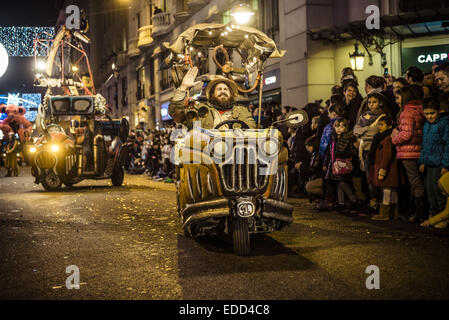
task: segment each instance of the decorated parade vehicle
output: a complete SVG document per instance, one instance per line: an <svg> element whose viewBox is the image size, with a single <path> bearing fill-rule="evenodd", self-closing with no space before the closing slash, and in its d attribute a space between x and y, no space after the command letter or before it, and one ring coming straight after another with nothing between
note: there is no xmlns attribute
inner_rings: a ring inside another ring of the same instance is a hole
<svg viewBox="0 0 449 320"><path fill-rule="evenodd" d="M84 33L68 30L63 26L53 40L41 39L35 39L36 52L43 47L48 49L48 56L42 68L38 68L35 77L35 85L47 87L47 92L39 108L36 118L34 134L38 136L35 142L25 150L30 162L35 183L41 183L47 192L57 190L63 185L70 186L86 179L111 179L113 186L119 186L123 183L124 175L124 167L129 161L128 151L123 146L128 137L129 125L126 119L112 119L108 114L108 109L105 98L100 94L96 94L86 53L81 42L90 42ZM74 51L71 55L66 52L69 48ZM36 59L37 66L41 63ZM81 77L80 72L85 71Z"/></svg>
<svg viewBox="0 0 449 320"><path fill-rule="evenodd" d="M199 124L209 109L200 106L204 93L195 98L186 100L186 116L196 125L183 127L179 126L173 137L176 142L175 148L177 208L185 235L197 238L205 236L217 236L232 237L234 252L239 255L249 255L251 250L251 235L280 230L293 222L292 214L293 208L287 201L288 150L283 145L282 133L275 128L276 123L269 128L261 129L259 123L256 129L250 129L247 122L237 119L230 119L217 124L210 128L203 128ZM258 88L259 92L259 120L261 111L262 85L264 65L268 58L281 57L285 53L278 51L274 42L260 31L249 27L214 24L201 24L192 27L182 33L172 45L166 45L172 52L165 62L172 67L172 76L176 87L180 86L183 78L192 66L192 51L210 52L217 67L224 77L234 83L239 92L237 102L244 105L248 103L247 94ZM293 128L305 124L308 120L305 112L297 111L286 116L281 122ZM201 75L203 90L214 76ZM238 54L238 58L233 60L231 56Z"/></svg>

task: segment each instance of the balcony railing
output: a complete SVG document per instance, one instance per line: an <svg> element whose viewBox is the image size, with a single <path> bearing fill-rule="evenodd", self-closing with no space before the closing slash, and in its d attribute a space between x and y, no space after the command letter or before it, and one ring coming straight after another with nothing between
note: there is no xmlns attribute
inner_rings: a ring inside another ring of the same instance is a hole
<svg viewBox="0 0 449 320"><path fill-rule="evenodd" d="M137 46L138 40L138 38L136 37L134 38L130 38L128 41L128 48L127 53L130 57L134 57L139 55L140 53L140 51Z"/></svg>
<svg viewBox="0 0 449 320"><path fill-rule="evenodd" d="M154 15L152 19L153 23L153 36L156 36L161 35L169 31L170 28L173 24L173 19L171 13L167 12L162 12L164 13L159 13Z"/></svg>
<svg viewBox="0 0 449 320"><path fill-rule="evenodd" d="M148 46L154 41L152 37L153 33L153 26L151 25L147 25L149 26L145 26L138 29L138 41L137 46L140 48Z"/></svg>

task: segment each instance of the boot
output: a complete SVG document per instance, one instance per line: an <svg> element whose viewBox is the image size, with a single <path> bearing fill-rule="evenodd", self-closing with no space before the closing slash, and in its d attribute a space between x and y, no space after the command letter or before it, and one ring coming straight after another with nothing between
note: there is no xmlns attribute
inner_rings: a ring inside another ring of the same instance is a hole
<svg viewBox="0 0 449 320"><path fill-rule="evenodd" d="M389 213L391 208L387 205L381 204L380 208L379 209L379 214L372 217L371 218L371 219L376 220L386 221L390 220L390 215Z"/></svg>
<svg viewBox="0 0 449 320"><path fill-rule="evenodd" d="M7 174L6 173L5 177L11 177L12 174L11 169L8 169Z"/></svg>
<svg viewBox="0 0 449 320"><path fill-rule="evenodd" d="M415 223L416 222L420 223L427 219L424 202L424 197L418 197L416 198L415 199L415 213L409 220L409 222Z"/></svg>
<svg viewBox="0 0 449 320"><path fill-rule="evenodd" d="M398 204L390 204L390 219L398 220L399 216Z"/></svg>

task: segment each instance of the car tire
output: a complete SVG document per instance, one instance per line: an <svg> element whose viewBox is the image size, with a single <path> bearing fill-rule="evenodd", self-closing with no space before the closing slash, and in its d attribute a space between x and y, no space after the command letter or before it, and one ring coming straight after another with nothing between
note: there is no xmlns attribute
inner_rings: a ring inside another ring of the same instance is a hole
<svg viewBox="0 0 449 320"><path fill-rule="evenodd" d="M114 168L111 178L111 183L112 181L113 186L121 186L124 180L124 171L123 167L116 167L118 168Z"/></svg>
<svg viewBox="0 0 449 320"><path fill-rule="evenodd" d="M46 191L55 191L59 190L62 184L62 181L56 173L52 170L50 170L50 171L43 174L40 180L43 186Z"/></svg>
<svg viewBox="0 0 449 320"><path fill-rule="evenodd" d="M236 217L233 222L233 245L234 253L240 256L249 256L251 249L250 237L248 225L248 221L246 218Z"/></svg>

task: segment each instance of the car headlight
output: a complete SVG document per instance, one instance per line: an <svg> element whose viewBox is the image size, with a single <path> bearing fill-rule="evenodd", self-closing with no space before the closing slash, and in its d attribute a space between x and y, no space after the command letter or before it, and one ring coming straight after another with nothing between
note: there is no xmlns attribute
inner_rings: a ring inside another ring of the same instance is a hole
<svg viewBox="0 0 449 320"><path fill-rule="evenodd" d="M266 140L263 145L265 154L269 156L276 154L278 151L278 143L272 140Z"/></svg>
<svg viewBox="0 0 449 320"><path fill-rule="evenodd" d="M53 152L57 152L59 150L59 146L54 144L52 145L51 146L51 151Z"/></svg>
<svg viewBox="0 0 449 320"><path fill-rule="evenodd" d="M215 143L213 149L214 150L214 154L221 157L225 155L226 154L228 150L228 146L227 145L224 141L220 141L220 142Z"/></svg>
<svg viewBox="0 0 449 320"><path fill-rule="evenodd" d="M37 147L30 147L29 150L30 153L35 153L37 149L35 148Z"/></svg>

